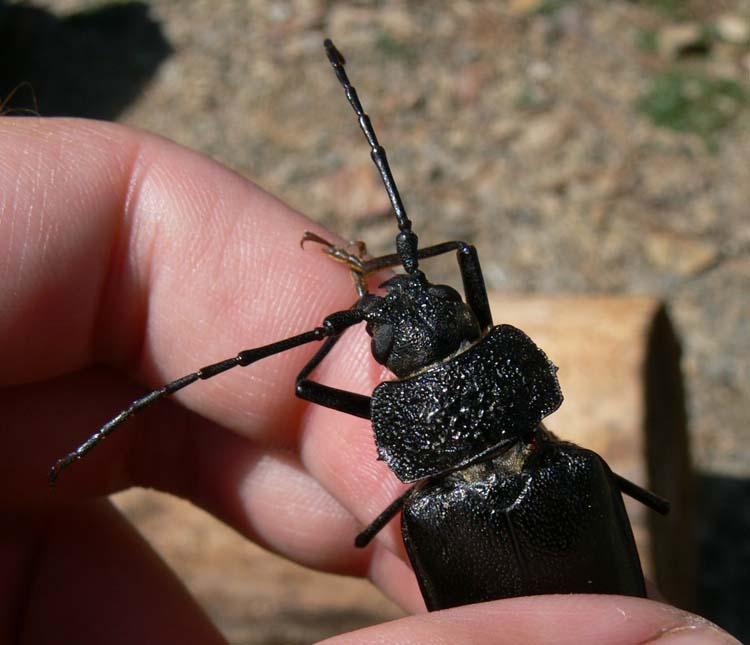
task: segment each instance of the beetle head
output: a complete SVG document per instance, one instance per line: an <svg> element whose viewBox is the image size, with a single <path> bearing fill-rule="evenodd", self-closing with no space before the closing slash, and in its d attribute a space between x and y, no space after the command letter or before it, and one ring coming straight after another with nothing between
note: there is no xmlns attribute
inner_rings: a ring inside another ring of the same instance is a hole
<svg viewBox="0 0 750 645"><path fill-rule="evenodd" d="M463 301L459 293L448 285L431 285L420 271L412 274L394 276L382 285L388 291L385 296L369 294L363 297L358 306L363 310L367 324L366 330L372 338L372 352L375 359L386 366L398 377L405 377L454 353L466 342L476 340L480 334L480 327L472 311Z"/></svg>

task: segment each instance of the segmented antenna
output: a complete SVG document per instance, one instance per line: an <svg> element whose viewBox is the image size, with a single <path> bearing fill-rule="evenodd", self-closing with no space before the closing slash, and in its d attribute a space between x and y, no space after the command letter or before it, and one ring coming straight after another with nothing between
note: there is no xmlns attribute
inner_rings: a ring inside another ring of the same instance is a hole
<svg viewBox="0 0 750 645"><path fill-rule="evenodd" d="M400 232L396 241L397 250L403 266L408 273L416 273L418 269L417 246L417 236L411 231L411 222L407 215L388 162L385 149L380 145L369 117L365 112L359 99L355 88L351 85L345 70L345 59L330 39L325 39L324 44L328 58L333 67L337 77L344 89L347 99L357 115L360 126L371 147L371 157L380 174L396 216Z"/></svg>

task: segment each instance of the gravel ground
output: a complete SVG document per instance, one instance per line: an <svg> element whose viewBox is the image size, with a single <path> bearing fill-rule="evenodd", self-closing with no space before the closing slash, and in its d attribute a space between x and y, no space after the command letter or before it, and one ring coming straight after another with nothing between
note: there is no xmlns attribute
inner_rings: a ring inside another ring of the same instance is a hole
<svg viewBox="0 0 750 645"><path fill-rule="evenodd" d="M390 251L395 229L356 122L323 55L321 42L329 34L348 58L349 72L387 150L411 217L423 243L459 238L476 242L490 289L519 293L633 293L658 295L667 302L682 343L693 458L701 499L699 535L703 551L699 608L749 639L750 525L750 216L750 3L745 0L674 2L667 0L636 1L514 0L507 2L340 2L322 0L223 2L217 0L155 1L147 5L57 0L24 5L0 2L0 34L6 54L0 64L0 97L25 78L35 84L40 112L115 119L156 132L220 160L347 238L366 240L372 253Z"/></svg>

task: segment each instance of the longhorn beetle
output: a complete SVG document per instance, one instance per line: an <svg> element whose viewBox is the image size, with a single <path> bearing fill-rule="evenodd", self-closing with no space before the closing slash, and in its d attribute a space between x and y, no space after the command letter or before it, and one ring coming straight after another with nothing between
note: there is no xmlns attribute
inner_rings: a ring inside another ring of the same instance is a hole
<svg viewBox="0 0 750 645"><path fill-rule="evenodd" d="M558 439L540 423L563 402L555 367L525 333L509 325L494 326L476 248L458 240L420 248L381 145L344 68L345 60L330 40L325 40L325 51L371 149L371 155L390 199L399 230L395 241L396 253L368 259L360 242L356 254L307 232L301 240L322 244L326 253L350 268L359 297L350 309L329 314L317 328L199 369L137 399L75 450L55 463L50 476L53 483L64 469L90 451L136 412L193 383L313 341L324 342L296 378L297 397L372 421L378 453L400 480L413 485L356 537L355 545L363 548L402 509L402 536L427 606L431 610L513 596L553 593L588 592L645 596L643 576L621 492L663 514L669 511L668 502L612 472L598 454ZM374 360L388 367L396 378L379 384L370 397L329 387L309 379L347 328L365 321ZM419 267L419 260L455 251L466 301L450 286L431 284ZM366 278L384 268L401 265L404 272L384 282L385 296L368 292Z"/></svg>

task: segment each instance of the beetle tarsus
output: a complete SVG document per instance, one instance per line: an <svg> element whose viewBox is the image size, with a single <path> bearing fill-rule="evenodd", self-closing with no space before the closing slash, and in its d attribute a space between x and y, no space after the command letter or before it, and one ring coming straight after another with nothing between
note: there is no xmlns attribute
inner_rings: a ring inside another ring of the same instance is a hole
<svg viewBox="0 0 750 645"><path fill-rule="evenodd" d="M367 261L365 258L367 251L366 244L362 241L353 242L350 246L356 246L356 253L352 253L346 248L335 245L318 235L307 230L300 241L300 245L303 249L305 242L313 242L324 246L323 252L333 260L344 264L350 269L357 293L360 298L364 296L367 292L366 278L375 271L366 271L365 268Z"/></svg>
<svg viewBox="0 0 750 645"><path fill-rule="evenodd" d="M301 247L306 242L310 241L324 246L323 252L333 260L343 263L352 271L364 276L365 256L367 252L365 243L361 241L357 241L351 244L356 247L356 253L352 253L346 248L334 245L316 234L306 231L301 241Z"/></svg>
<svg viewBox="0 0 750 645"><path fill-rule="evenodd" d="M300 248L304 249L305 242L311 241L322 245L331 248L335 246L332 243L313 232L309 231L305 231L300 241Z"/></svg>

